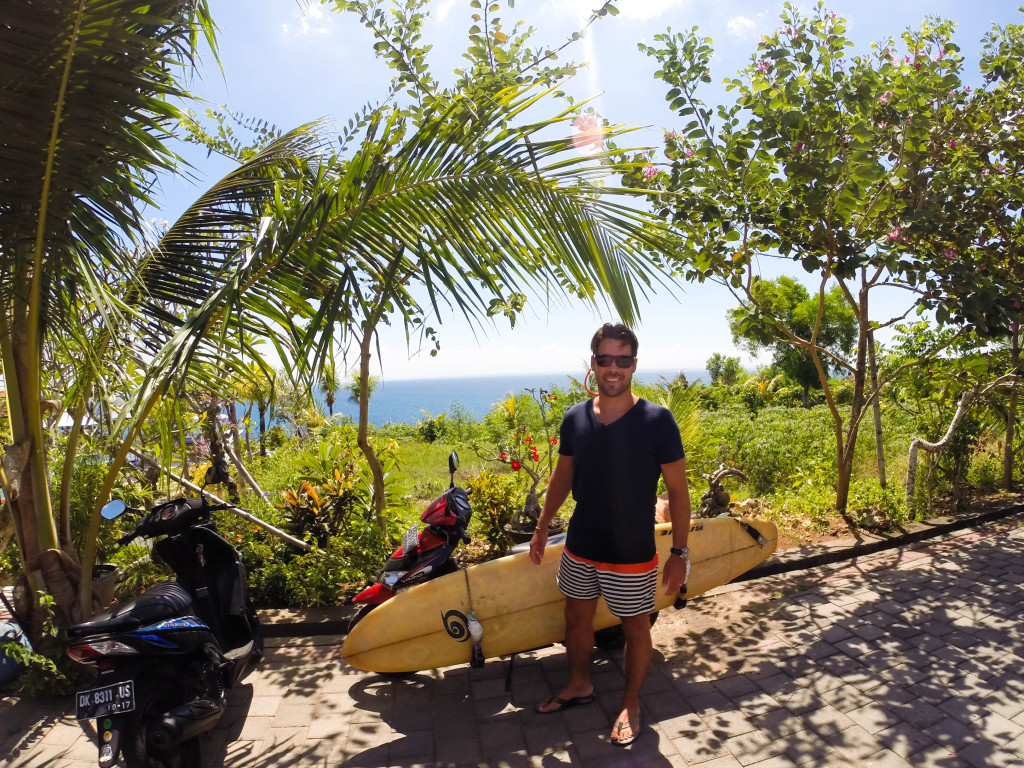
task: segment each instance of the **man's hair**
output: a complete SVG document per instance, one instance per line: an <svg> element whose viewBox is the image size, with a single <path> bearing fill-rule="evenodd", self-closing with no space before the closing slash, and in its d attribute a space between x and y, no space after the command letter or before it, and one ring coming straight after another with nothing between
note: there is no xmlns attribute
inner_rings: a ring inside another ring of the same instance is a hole
<svg viewBox="0 0 1024 768"><path fill-rule="evenodd" d="M592 353L596 355L601 342L606 339L611 339L630 344L632 356L636 357L638 353L638 339L632 330L624 324L620 323L613 324L609 323L605 323L602 327L597 330L592 339L591 344Z"/></svg>

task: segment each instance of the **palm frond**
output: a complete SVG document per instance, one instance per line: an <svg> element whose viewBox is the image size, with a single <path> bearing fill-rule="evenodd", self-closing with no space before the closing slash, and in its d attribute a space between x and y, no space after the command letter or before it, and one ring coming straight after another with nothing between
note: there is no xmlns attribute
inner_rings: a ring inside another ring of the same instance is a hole
<svg viewBox="0 0 1024 768"><path fill-rule="evenodd" d="M148 192L153 173L172 168L177 159L164 143L179 116L171 101L184 94L175 76L181 66L191 64L200 28L212 41L212 23L205 0L154 0L144 5L128 0L36 0L0 4L0 157L0 300L8 313L15 293L31 278L35 311L46 323L48 318L67 319L71 310L62 286L88 289L90 280L75 280L83 268L96 271L125 253L121 238L138 239L143 229L140 207L150 202Z"/></svg>

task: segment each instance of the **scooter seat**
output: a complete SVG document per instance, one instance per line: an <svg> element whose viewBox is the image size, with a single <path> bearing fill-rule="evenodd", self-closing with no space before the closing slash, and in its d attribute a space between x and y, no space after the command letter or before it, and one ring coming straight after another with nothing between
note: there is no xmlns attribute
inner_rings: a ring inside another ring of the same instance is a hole
<svg viewBox="0 0 1024 768"><path fill-rule="evenodd" d="M151 622L193 613L191 596L181 585L174 581L165 581L154 586L132 600L112 606L100 612L87 622L71 626L68 631L71 638L130 630Z"/></svg>

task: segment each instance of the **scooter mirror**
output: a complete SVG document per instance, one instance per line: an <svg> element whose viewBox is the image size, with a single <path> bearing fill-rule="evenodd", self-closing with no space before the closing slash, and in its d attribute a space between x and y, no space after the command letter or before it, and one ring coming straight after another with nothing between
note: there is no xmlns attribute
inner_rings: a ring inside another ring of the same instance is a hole
<svg viewBox="0 0 1024 768"><path fill-rule="evenodd" d="M449 470L450 474L454 474L454 472L458 469L459 465L459 458L457 452L452 451L448 458Z"/></svg>
<svg viewBox="0 0 1024 768"><path fill-rule="evenodd" d="M115 519L125 512L127 506L122 500L112 500L102 507L101 511L101 515L104 519L111 520Z"/></svg>

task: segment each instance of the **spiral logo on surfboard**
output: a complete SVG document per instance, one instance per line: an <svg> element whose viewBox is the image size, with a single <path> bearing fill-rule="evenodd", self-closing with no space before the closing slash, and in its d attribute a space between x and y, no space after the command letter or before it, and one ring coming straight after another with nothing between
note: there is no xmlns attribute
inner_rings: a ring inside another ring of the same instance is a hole
<svg viewBox="0 0 1024 768"><path fill-rule="evenodd" d="M467 615L455 609L442 613L442 620L446 633L451 637L459 642L465 642L469 639L470 635L468 627L468 619Z"/></svg>

